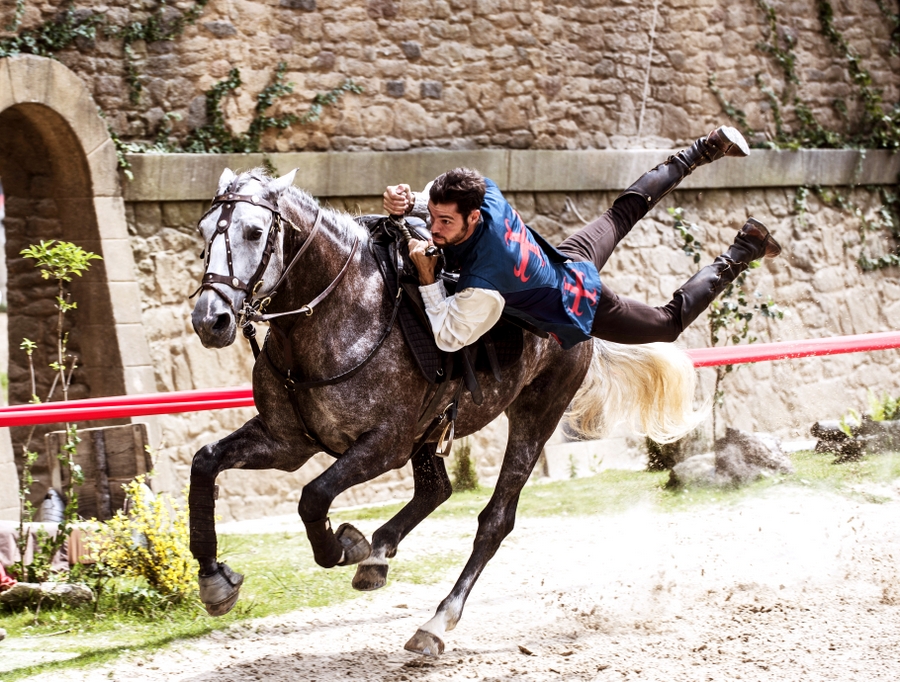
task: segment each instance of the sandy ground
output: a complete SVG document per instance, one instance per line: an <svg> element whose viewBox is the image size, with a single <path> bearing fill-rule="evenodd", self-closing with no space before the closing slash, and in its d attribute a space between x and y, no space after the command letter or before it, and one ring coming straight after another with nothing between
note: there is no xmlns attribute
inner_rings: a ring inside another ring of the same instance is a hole
<svg viewBox="0 0 900 682"><path fill-rule="evenodd" d="M878 504L777 486L763 497L726 507L705 507L668 515L638 507L618 516L523 519L480 578L457 629L448 635L444 657L431 659L406 653L401 647L450 589L460 567L453 567L438 585L390 586L348 604L262 619L189 642L180 642L147 657L132 656L94 670L43 675L34 680L184 680L218 682L254 680L328 682L343 680L427 681L436 680L900 680L900 515L900 484L875 492L892 500ZM430 521L400 548L405 554L426 553L450 542L469 547L473 521Z"/></svg>

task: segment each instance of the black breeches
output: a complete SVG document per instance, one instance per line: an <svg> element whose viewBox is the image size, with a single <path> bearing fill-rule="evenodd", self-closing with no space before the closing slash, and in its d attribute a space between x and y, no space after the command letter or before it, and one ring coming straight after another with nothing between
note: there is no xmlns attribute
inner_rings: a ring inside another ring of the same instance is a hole
<svg viewBox="0 0 900 682"><path fill-rule="evenodd" d="M683 330L681 323L681 299L677 295L664 306L655 307L617 295L604 281L601 287L601 295L591 332L592 336L608 341L626 344L637 344L661 341L673 342ZM576 261L592 261L600 272L606 263L615 247L647 212L647 203L642 197L632 194L625 194L617 199L611 208L599 218L586 226L562 242L558 248L564 254Z"/></svg>

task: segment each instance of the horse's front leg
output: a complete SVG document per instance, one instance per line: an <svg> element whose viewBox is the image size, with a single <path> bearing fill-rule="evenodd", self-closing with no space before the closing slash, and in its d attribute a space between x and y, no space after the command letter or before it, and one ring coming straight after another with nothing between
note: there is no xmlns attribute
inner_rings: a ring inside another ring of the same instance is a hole
<svg viewBox="0 0 900 682"><path fill-rule="evenodd" d="M408 460L411 447L411 438L401 438L394 432L385 428L364 433L327 469L315 479L304 486L298 508L299 515L304 523L316 563L325 568L355 564L369 557L371 548L364 535L350 524L342 524L335 533L332 529L327 515L334 499L342 492L353 486L366 482L392 469L400 468ZM398 456L397 452L405 453Z"/></svg>
<svg viewBox="0 0 900 682"><path fill-rule="evenodd" d="M352 584L355 589L364 591L377 589L385 586L388 569L388 559L396 555L398 545L406 535L433 511L450 497L452 489L443 458L436 456L437 444L427 443L412 457L412 465L414 481L414 496L398 513L375 532L372 537L372 551L370 556L358 565Z"/></svg>
<svg viewBox="0 0 900 682"><path fill-rule="evenodd" d="M275 440L259 418L255 417L229 436L204 447L196 453L192 461L190 486L188 499L189 509L190 549L199 565L200 596L210 616L222 616L232 609L237 600L243 576L217 560L217 537L215 527L215 481L219 473L232 468L296 470L313 455L314 451L307 452L286 442Z"/></svg>

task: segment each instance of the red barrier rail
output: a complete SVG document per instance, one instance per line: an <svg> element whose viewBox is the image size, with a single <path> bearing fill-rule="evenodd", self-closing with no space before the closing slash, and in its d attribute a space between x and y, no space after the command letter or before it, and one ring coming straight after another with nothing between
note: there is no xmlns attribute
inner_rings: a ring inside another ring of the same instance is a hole
<svg viewBox="0 0 900 682"><path fill-rule="evenodd" d="M696 367L749 363L815 356L819 356L892 349L900 347L900 331L854 335L809 340L695 349L687 350Z"/></svg>
<svg viewBox="0 0 900 682"><path fill-rule="evenodd" d="M47 423L73 422L77 423L95 420L254 406L251 386L221 389L182 391L152 394L118 396L31 405L19 405L0 408L0 427L20 426ZM878 333L799 341L693 349L686 351L696 367L737 364L900 348L900 332Z"/></svg>

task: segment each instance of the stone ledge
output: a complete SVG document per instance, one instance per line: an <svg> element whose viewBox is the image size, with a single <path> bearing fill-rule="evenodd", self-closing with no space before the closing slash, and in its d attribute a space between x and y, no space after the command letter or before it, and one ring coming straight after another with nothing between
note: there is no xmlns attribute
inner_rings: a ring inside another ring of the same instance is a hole
<svg viewBox="0 0 900 682"><path fill-rule="evenodd" d="M560 151L494 149L469 151L350 152L247 154L127 154L135 180L122 179L125 201L183 201L212 199L221 170L227 166L238 171L262 165L265 158L282 174L298 167L295 184L320 197L379 196L387 185L405 182L418 189L443 171L456 166L475 166L506 191L572 192L577 191L621 191L652 166L666 159L671 150L598 150ZM791 187L814 185L837 186L895 184L900 176L900 154L879 150L802 150L798 151L754 150L748 159L724 159L716 163L715 172L701 171L689 177L681 187L688 189Z"/></svg>

